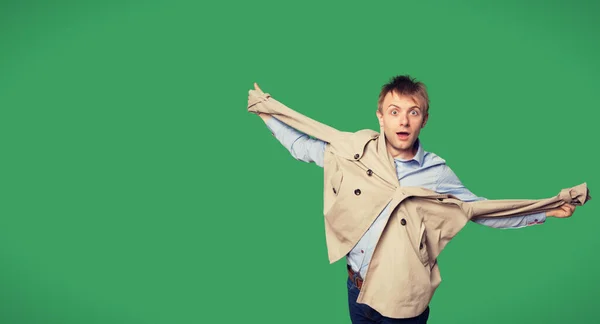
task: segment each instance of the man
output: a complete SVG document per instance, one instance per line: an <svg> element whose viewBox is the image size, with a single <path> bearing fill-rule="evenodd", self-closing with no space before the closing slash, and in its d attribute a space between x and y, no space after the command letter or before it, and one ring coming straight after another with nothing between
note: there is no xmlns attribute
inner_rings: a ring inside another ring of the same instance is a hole
<svg viewBox="0 0 600 324"><path fill-rule="evenodd" d="M429 105L428 95L424 84L406 76L398 76L391 79L389 83L385 84L380 92L376 114L385 137L387 151L393 159L398 180L404 187L423 187L439 193L449 194L463 201L480 201L486 198L477 197L466 188L441 157L425 151L419 138L420 131L426 125L429 115L428 109ZM367 274L367 270L379 238L386 224L390 209L388 204L379 215L351 251L346 255L349 277L347 282L350 317L353 323L426 323L429 315L429 306L419 316L408 318L392 318L384 316L368 305L357 303L357 299L363 280ZM306 162L313 162L323 168L327 142L313 138L288 126L269 114L258 113L273 134L291 153L294 158ZM556 217L563 218L571 216L576 206L565 204L552 210L527 215L489 218L475 218L471 220L483 225L496 228L520 228L544 223L547 217ZM262 92L256 83L255 89Z"/></svg>

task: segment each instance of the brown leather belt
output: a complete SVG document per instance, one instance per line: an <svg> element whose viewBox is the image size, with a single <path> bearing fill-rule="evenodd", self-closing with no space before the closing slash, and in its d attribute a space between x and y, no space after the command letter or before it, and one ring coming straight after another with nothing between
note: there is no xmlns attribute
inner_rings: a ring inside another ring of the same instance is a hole
<svg viewBox="0 0 600 324"><path fill-rule="evenodd" d="M357 273L353 271L350 265L347 265L348 273L350 279L355 286L359 289L361 289L362 288L363 280L360 276L360 273Z"/></svg>

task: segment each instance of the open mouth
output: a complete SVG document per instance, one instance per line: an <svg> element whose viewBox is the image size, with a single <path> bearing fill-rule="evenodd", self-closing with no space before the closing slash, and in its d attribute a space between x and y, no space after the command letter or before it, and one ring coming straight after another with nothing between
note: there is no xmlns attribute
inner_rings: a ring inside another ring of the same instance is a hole
<svg viewBox="0 0 600 324"><path fill-rule="evenodd" d="M407 132L396 132L398 138L402 140L404 140L408 139L409 135L409 133Z"/></svg>

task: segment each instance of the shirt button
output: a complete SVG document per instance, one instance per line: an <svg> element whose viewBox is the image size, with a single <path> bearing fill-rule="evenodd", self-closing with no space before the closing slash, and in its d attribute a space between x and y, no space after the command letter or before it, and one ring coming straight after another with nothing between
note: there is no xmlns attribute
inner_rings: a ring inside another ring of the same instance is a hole
<svg viewBox="0 0 600 324"><path fill-rule="evenodd" d="M361 194L361 190L359 189L357 189L354 191L355 195L360 195Z"/></svg>
<svg viewBox="0 0 600 324"><path fill-rule="evenodd" d="M424 248L423 247L423 243L420 243L419 248L420 249Z"/></svg>
<svg viewBox="0 0 600 324"><path fill-rule="evenodd" d="M403 224L403 226L406 225L406 221L403 217L400 222L402 226Z"/></svg>
<svg viewBox="0 0 600 324"><path fill-rule="evenodd" d="M359 154L355 154L354 157L354 159L358 159L360 155Z"/></svg>
<svg viewBox="0 0 600 324"><path fill-rule="evenodd" d="M373 172L373 171L369 169L368 171L367 169L367 174L368 176L372 176Z"/></svg>
<svg viewBox="0 0 600 324"><path fill-rule="evenodd" d="M333 188L333 193L336 194L336 190L337 189Z"/></svg>

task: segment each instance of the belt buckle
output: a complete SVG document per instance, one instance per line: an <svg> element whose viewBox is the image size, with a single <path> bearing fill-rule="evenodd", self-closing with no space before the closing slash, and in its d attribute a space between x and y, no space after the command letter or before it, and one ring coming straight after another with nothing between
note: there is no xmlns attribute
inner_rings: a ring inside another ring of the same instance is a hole
<svg viewBox="0 0 600 324"><path fill-rule="evenodd" d="M362 280L362 278L360 278L360 272L354 272L350 266L348 266L348 269L351 274L350 277L350 279L353 284L356 288L360 289L359 284L358 285L359 280Z"/></svg>
<svg viewBox="0 0 600 324"><path fill-rule="evenodd" d="M360 273L354 273L353 276L353 280L352 280L354 285L359 289L361 289L361 284L359 287L359 280L363 280L360 277Z"/></svg>

